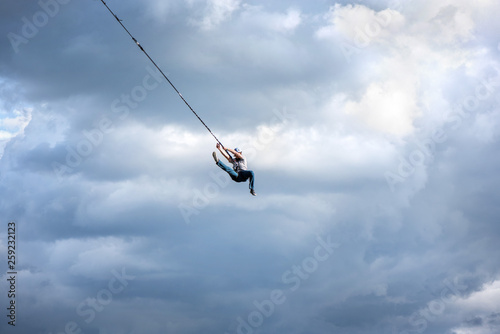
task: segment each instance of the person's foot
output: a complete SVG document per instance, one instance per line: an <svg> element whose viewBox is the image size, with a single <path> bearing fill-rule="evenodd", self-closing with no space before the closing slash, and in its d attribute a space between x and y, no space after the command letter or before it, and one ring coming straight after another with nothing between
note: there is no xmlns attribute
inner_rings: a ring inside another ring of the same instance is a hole
<svg viewBox="0 0 500 334"><path fill-rule="evenodd" d="M256 194L254 189L251 189L250 192L253 196L257 196L257 194Z"/></svg>
<svg viewBox="0 0 500 334"><path fill-rule="evenodd" d="M213 157L216 163L220 162L219 161L218 157L217 156L215 150L212 154Z"/></svg>

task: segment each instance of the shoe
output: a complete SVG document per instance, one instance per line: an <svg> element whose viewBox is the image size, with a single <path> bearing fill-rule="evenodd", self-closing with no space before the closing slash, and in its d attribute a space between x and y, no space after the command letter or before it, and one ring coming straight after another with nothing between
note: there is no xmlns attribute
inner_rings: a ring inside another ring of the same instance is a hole
<svg viewBox="0 0 500 334"><path fill-rule="evenodd" d="M218 157L217 156L215 150L212 154L213 157L216 163L220 162L219 161Z"/></svg>
<svg viewBox="0 0 500 334"><path fill-rule="evenodd" d="M253 196L257 196L257 195L253 189L251 189L250 192Z"/></svg>

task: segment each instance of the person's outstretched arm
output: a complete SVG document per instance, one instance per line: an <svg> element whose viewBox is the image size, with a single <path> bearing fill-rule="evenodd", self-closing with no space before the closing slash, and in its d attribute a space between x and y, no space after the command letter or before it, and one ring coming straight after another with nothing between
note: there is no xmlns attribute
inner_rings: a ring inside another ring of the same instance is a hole
<svg viewBox="0 0 500 334"><path fill-rule="evenodd" d="M224 157L228 160L228 162L232 163L233 160L229 155L218 142L216 145L216 146Z"/></svg>
<svg viewBox="0 0 500 334"><path fill-rule="evenodd" d="M241 154L234 150L229 148L227 148L227 152L228 151L234 155L237 159L243 159L243 156Z"/></svg>

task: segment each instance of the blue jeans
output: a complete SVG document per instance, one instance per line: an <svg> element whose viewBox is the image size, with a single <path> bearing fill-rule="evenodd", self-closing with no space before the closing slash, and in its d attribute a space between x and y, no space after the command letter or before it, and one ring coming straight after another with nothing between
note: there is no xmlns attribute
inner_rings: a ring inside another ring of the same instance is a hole
<svg viewBox="0 0 500 334"><path fill-rule="evenodd" d="M244 182L248 180L249 180L249 189L254 189L254 172L250 170L246 170L238 172L234 171L232 168L227 166L219 160L217 164L220 168L227 172L233 181L238 182Z"/></svg>

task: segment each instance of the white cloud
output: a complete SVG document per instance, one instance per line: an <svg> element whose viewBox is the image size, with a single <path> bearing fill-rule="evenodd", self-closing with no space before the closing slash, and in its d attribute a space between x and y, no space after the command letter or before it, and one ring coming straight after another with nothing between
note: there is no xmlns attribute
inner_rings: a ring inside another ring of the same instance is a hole
<svg viewBox="0 0 500 334"><path fill-rule="evenodd" d="M245 4L240 7L242 7L242 11L237 24L238 29L245 31L250 29L253 34L261 34L262 32L293 33L303 22L304 16L299 9L291 7L286 10L286 12L268 12L264 6L256 6Z"/></svg>
<svg viewBox="0 0 500 334"><path fill-rule="evenodd" d="M415 133L415 121L423 115L420 106L431 94L440 104L444 99L438 94L443 94L443 78L449 76L449 71L463 67L473 76L477 76L478 66L483 68L488 61L485 57L483 49L471 49L465 44L473 38L476 18L480 12L477 8L472 9L470 3L461 2L451 6L451 3L423 2L416 6L422 11L417 18L413 16L415 10L411 4L402 5L396 10L388 9L377 12L362 5L335 5L325 18L329 23L316 31L316 37L320 39L333 39L345 57L347 63L363 61L363 73L358 74L363 80L364 87L355 92L356 98L347 98L343 110L371 128L384 133L404 137ZM482 1L480 8L483 13L493 6L491 1Z"/></svg>
<svg viewBox="0 0 500 334"><path fill-rule="evenodd" d="M10 140L15 137L24 134L24 130L30 122L32 118L32 109L26 108L22 110L15 109L11 112L4 112L0 113L0 160L1 158L5 147Z"/></svg>
<svg viewBox="0 0 500 334"><path fill-rule="evenodd" d="M369 44L372 40L390 37L390 34L400 28L405 24L405 17L400 13L391 9L387 9L377 12L363 5L348 5L344 6L337 4L331 7L329 13L323 17L329 23L315 31L315 36L320 39L331 38L335 39L340 38L353 42L358 46Z"/></svg>
<svg viewBox="0 0 500 334"><path fill-rule="evenodd" d="M488 312L486 313L495 312L500 312L500 280L496 280L486 284L478 291L473 293L466 298L457 300L455 306L463 312Z"/></svg>
<svg viewBox="0 0 500 334"><path fill-rule="evenodd" d="M402 77L392 79L388 81L379 83L373 83L368 86L365 93L359 102L353 101L347 101L344 109L346 113L352 115L370 127L380 132L400 136L402 137L413 133L413 121L419 114L416 103L417 95L417 88L414 81L409 78Z"/></svg>
<svg viewBox="0 0 500 334"><path fill-rule="evenodd" d="M281 20L277 20L277 21L274 25L275 29L279 31L292 31L296 29L301 23L302 22L301 13L299 10L293 9L289 9L286 14L281 17Z"/></svg>
<svg viewBox="0 0 500 334"><path fill-rule="evenodd" d="M216 27L226 20L230 19L233 13L240 8L241 0L207 0L207 3L205 11L201 20L193 20L192 22L197 25L203 30L210 30Z"/></svg>
<svg viewBox="0 0 500 334"><path fill-rule="evenodd" d="M451 332L455 334L497 334L500 330L500 280L496 280L484 285L480 291L475 292L466 298L459 299L453 304L454 312L461 317L464 324L451 329Z"/></svg>
<svg viewBox="0 0 500 334"><path fill-rule="evenodd" d="M301 24L302 20L302 15L300 11L296 9L289 8L286 13L270 13L262 11L259 8L252 10L248 7L246 8L250 11L244 14L248 15L245 19L253 23L247 22L254 25L258 24L262 27L267 30L285 33L288 32L292 32Z"/></svg>
<svg viewBox="0 0 500 334"><path fill-rule="evenodd" d="M270 149L259 153L257 167L269 170L276 170L286 166L286 172L309 177L322 179L326 182L331 181L352 180L362 176L370 178L378 178L394 152L391 144L382 139L372 138L368 139L361 136L347 135L333 131L327 127L322 128L295 128L287 129L277 133L275 140L269 145ZM318 173L319 167L322 173Z"/></svg>

